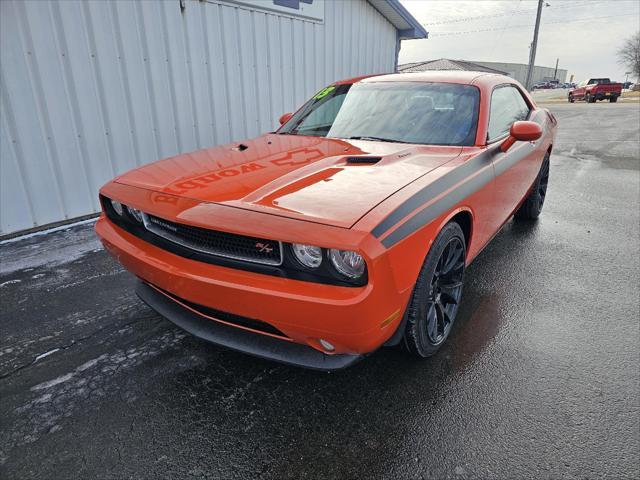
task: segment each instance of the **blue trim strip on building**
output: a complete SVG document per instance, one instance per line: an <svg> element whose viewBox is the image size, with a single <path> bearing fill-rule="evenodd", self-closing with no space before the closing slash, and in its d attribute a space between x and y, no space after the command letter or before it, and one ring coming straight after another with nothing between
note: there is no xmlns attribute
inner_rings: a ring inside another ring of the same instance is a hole
<svg viewBox="0 0 640 480"><path fill-rule="evenodd" d="M400 39L421 39L428 38L428 33L425 29L406 9L398 0L386 0L388 5L412 27L408 29L399 30Z"/></svg>

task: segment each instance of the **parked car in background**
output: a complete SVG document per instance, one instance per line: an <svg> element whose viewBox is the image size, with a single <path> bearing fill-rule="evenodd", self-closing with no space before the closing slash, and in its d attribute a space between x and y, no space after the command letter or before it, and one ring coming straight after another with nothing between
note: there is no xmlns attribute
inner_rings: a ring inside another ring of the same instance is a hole
<svg viewBox="0 0 640 480"><path fill-rule="evenodd" d="M541 89L553 89L555 85L550 82L540 82L538 83L533 85L532 89L534 90Z"/></svg>
<svg viewBox="0 0 640 480"><path fill-rule="evenodd" d="M570 90L568 94L568 100L571 104L577 100L583 100L588 103L594 103L599 100L608 100L612 103L615 103L622 92L622 84L613 82L608 78L592 78L582 82L575 88Z"/></svg>
<svg viewBox="0 0 640 480"><path fill-rule="evenodd" d="M130 171L103 186L99 196L104 211L95 228L107 250L140 280L136 292L146 303L185 330L212 343L273 360L323 370L345 368L381 346L401 344L419 358L433 355L448 338L461 301L465 268L513 215L519 220L537 219L544 203L549 175L549 159L557 128L555 116L536 105L521 85L507 76L455 71L381 75L337 82L319 91L294 114L283 114L279 130L252 139L180 155Z"/></svg>

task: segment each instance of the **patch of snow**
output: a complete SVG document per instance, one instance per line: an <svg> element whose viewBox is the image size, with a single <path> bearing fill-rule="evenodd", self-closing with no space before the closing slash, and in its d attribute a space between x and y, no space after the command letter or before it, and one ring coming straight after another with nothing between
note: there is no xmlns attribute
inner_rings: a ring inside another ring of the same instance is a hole
<svg viewBox="0 0 640 480"><path fill-rule="evenodd" d="M23 235L5 240L0 241L0 245L3 245L13 243L32 238L53 233L60 231L68 230L73 227L81 225L90 224L95 223L98 218L96 217L60 226Z"/></svg>
<svg viewBox="0 0 640 480"><path fill-rule="evenodd" d="M54 386L65 382L69 380L76 374L72 372L56 378L52 380L39 384L31 388L31 391L36 391L50 388Z"/></svg>
<svg viewBox="0 0 640 480"><path fill-rule="evenodd" d="M0 288L5 286L8 285L12 284L19 283L22 281L18 279L16 279L12 280L6 281L0 284Z"/></svg>
<svg viewBox="0 0 640 480"><path fill-rule="evenodd" d="M76 368L76 371L83 371L94 366L95 365L101 360L107 357L107 356L108 355L104 354L94 359L88 361Z"/></svg>
<svg viewBox="0 0 640 480"><path fill-rule="evenodd" d="M465 475L466 473L465 469L464 468L460 466L456 466L455 470L455 474L458 475Z"/></svg>
<svg viewBox="0 0 640 480"><path fill-rule="evenodd" d="M50 393L46 393L48 394L43 395L35 400L34 399L34 403L38 404L42 403L46 403L50 401L52 397L52 394Z"/></svg>
<svg viewBox="0 0 640 480"><path fill-rule="evenodd" d="M34 363L37 362L43 358L44 358L60 350L59 348L55 348L55 349L49 351L37 356L34 361Z"/></svg>
<svg viewBox="0 0 640 480"><path fill-rule="evenodd" d="M29 269L40 268L45 265L55 267L60 266L73 261L88 253L101 250L102 246L91 225L82 225L74 228L65 227L64 231L52 229L56 231L39 232L37 237L27 236L0 242L0 274L6 275L16 271ZM87 224L96 220L92 220L83 222Z"/></svg>

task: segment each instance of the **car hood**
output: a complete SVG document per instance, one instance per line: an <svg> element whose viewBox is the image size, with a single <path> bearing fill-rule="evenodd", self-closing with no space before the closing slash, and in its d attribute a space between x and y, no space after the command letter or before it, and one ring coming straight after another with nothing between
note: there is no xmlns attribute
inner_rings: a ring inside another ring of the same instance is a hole
<svg viewBox="0 0 640 480"><path fill-rule="evenodd" d="M458 156L462 147L430 147L396 143L332 139L292 135L267 134L252 140L220 146L179 155L138 168L118 177L115 181L119 183L208 202L347 228L351 227L370 210L397 191L426 173Z"/></svg>

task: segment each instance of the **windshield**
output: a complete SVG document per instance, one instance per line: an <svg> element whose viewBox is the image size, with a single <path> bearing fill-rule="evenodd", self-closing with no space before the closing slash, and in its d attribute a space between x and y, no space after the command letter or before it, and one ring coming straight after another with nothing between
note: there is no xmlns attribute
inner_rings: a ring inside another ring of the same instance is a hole
<svg viewBox="0 0 640 480"><path fill-rule="evenodd" d="M423 144L469 146L475 143L479 103L479 89L468 85L437 83L398 82L372 82L327 87L310 100L279 130L279 134L292 134L347 139L356 139Z"/></svg>

